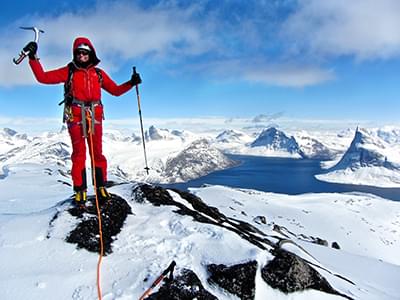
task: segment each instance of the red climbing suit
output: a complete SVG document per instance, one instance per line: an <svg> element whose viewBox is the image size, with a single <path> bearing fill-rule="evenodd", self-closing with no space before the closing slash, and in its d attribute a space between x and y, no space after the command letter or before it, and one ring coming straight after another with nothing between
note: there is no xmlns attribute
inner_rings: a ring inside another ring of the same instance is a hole
<svg viewBox="0 0 400 300"><path fill-rule="evenodd" d="M95 164L96 180L98 186L103 186L107 180L107 162L102 152L102 132L103 106L100 101L101 99L101 87L112 95L118 96L126 92L132 88L132 84L128 81L118 86L103 70L100 70L102 79L101 82L97 73L95 67L100 61L97 57L93 46L89 39L82 37L78 37L73 44L73 52L80 44L86 44L92 49L91 56L91 64L84 68L76 66L72 77L71 88L71 92L73 97L79 105L73 104L71 108L73 118L67 122L69 133L71 138L73 151L71 156L72 162L72 168L71 173L75 191L86 189L86 173L85 169L86 151L86 146L83 127L82 113L80 109L85 109L91 107L95 108L93 114L95 120L93 138L93 152ZM49 84L54 84L65 83L68 79L69 67L65 66L61 68L45 72L39 60L30 59L29 63L36 78L40 83Z"/></svg>

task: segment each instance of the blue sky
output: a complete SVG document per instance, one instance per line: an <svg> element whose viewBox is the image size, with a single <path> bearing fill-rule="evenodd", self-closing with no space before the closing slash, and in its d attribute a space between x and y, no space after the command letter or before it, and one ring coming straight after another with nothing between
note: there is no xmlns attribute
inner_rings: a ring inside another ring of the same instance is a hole
<svg viewBox="0 0 400 300"><path fill-rule="evenodd" d="M62 86L44 86L36 83L25 60L19 67L12 64L12 58L17 56L22 46L33 38L33 32L19 30L19 26L37 26L45 31L39 42L39 56L46 70L66 65L71 59L71 45L74 38L83 35L92 40L102 61L100 65L117 83L127 81L135 65L142 76L144 83L140 86L143 115L149 118L192 118L208 116L237 117L253 117L259 114L302 119L366 120L386 124L399 123L400 101L400 2L396 0L325 0L238 1L234 0L162 1L20 1L1 8L0 33L3 43L0 52L0 121L15 118L60 118L61 108L56 105L62 99ZM118 99L103 92L107 118L124 119L137 116L136 96L133 90Z"/></svg>

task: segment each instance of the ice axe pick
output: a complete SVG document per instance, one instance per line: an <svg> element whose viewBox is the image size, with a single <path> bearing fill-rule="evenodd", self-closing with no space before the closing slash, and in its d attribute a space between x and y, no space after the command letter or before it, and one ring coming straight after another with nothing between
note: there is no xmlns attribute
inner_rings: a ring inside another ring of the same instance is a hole
<svg viewBox="0 0 400 300"><path fill-rule="evenodd" d="M35 32L35 36L34 41L35 42L37 43L39 39L39 35L40 33L44 33L44 31L35 27L20 27L21 29L28 30L32 30ZM16 58L18 59L14 58L13 61L17 66L29 53L29 51L27 52L23 50L21 50L21 51L18 58Z"/></svg>

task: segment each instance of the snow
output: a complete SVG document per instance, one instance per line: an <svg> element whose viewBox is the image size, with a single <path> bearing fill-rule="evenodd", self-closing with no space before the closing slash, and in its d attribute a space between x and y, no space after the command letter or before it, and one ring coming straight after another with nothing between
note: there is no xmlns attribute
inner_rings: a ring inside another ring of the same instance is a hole
<svg viewBox="0 0 400 300"><path fill-rule="evenodd" d="M162 129L151 126L145 131L147 156L150 175L145 170L143 147L140 136L133 133L123 133L122 131L106 129L103 138L105 155L108 159L110 177L122 180L132 180L159 183L181 182L203 176L211 172L232 166L223 154L234 154L276 157L323 159L321 166L327 171L316 176L319 180L338 183L368 185L380 187L399 187L400 177L400 161L398 153L400 152L400 131L398 127L388 126L380 128L358 129L362 134L359 142L354 142L355 134L351 129L338 132L328 131L293 130L286 132L272 127L263 131L225 129L216 135L211 132L195 133L187 130L169 129ZM0 130L0 178L4 178L7 171L11 165L21 163L34 163L38 164L57 163L64 172L68 172L71 164L70 157L71 152L70 139L64 127L60 132L46 132L32 137L7 129ZM167 164L172 161L181 161L180 172L171 172L172 168ZM367 158L376 160L371 164L369 160L357 165L357 159L363 156L362 151L368 154ZM201 149L195 145L201 140L207 140L208 146ZM207 151L210 155L199 168L200 164L189 163L203 160ZM199 149L190 153L190 159L184 151L189 148Z"/></svg>
<svg viewBox="0 0 400 300"><path fill-rule="evenodd" d="M314 177L320 180L335 183L362 185L376 186L390 188L400 188L400 172L395 170L390 170L386 168L382 167L365 167L358 169L353 169L335 170L330 172L326 174L319 174Z"/></svg>
<svg viewBox="0 0 400 300"><path fill-rule="evenodd" d="M277 236L291 239L283 247L316 264L316 268L334 288L357 299L399 300L400 256L400 203L363 193L326 193L295 195L278 194L219 186L206 186L190 190L208 204L217 208L229 218L250 223L272 239ZM0 135L0 251L1 262L0 287L3 299L49 299L97 299L96 276L97 254L79 249L63 240L78 221L65 211L69 204L66 200L71 194L68 157L71 151L67 133L63 131L56 133L47 133L34 137L26 137L16 134ZM256 247L225 228L196 222L190 217L177 214L173 206L154 206L147 202L139 203L132 200L132 189L142 180L160 180L167 160L178 156L181 151L203 136L179 131L163 131L162 139L149 139L147 144L149 163L152 170L148 177L144 171L142 145L133 135L126 136L116 131L110 131L104 137L105 153L110 162L111 178L126 183L110 188L110 192L119 195L127 200L132 210L112 247L114 252L103 259L102 280L103 299L137 299L166 266L173 260L178 263L176 272L188 267L198 275L206 289L220 299L239 299L207 283L206 264L212 263L229 265L254 260L259 264L256 279L256 299L344 299L314 290L285 294L268 286L261 277L261 267L272 258L271 254ZM379 185L385 182L396 182L398 173L387 174L387 169L365 167L347 175L347 181L365 183L369 174L371 185ZM379 132L387 152L398 148L397 130L388 128ZM330 133L320 139L329 149L334 143L344 153L348 136L341 138L336 134ZM237 149L248 149L249 134L244 139L227 144ZM191 205L174 192L169 192L175 200L191 209ZM328 246L313 244L316 238L327 240ZM334 275L338 274L352 281L354 285ZM336 241L340 246L339 250L330 247ZM266 224L259 222L260 215L266 218ZM60 216L49 225L56 213ZM215 146L221 142L211 142Z"/></svg>
<svg viewBox="0 0 400 300"><path fill-rule="evenodd" d="M191 189L209 205L216 207L227 216L248 222L268 234L278 235L272 228L274 223L286 229L292 240L299 244L332 274L319 270L329 281L336 288L354 295L359 299L396 299L399 292L400 261L398 254L400 247L400 203L368 195L338 194L310 194L294 196L235 189L219 186ZM176 214L173 207L156 207L146 203L138 203L131 200L133 215L129 215L123 229L113 244L113 253L103 259L102 276L103 299L136 299L172 260L178 261L178 269L189 268L196 272L207 289L220 299L235 299L217 288L207 284L204 265L208 263L232 264L254 259L262 266L271 258L270 254L255 247L232 232L212 225L194 222L191 217ZM68 204L62 202L63 195L55 196L60 187L52 186L44 191L37 187L36 196L45 199L40 202L35 199L29 206L26 200L11 209L2 197L0 201L0 256L2 260L2 271L0 275L0 287L2 291L2 299L24 299L28 294L30 299L96 299L96 274L97 254L78 249L62 240L75 224L75 219L64 211ZM258 273L256 280L256 299L342 299L335 296L312 290L286 295L267 286ZM309 236L319 236L331 242L336 241L340 244L341 250L316 245L306 241ZM111 192L130 200L132 184L126 184L110 188ZM266 216L267 224L258 224L252 219L260 215ZM289 250L309 258L301 249L288 244ZM355 286L332 275L334 272L355 282ZM62 213L50 228L49 223L56 212ZM27 181L23 178L13 178L14 184ZM179 199L179 195L171 192L174 199ZM20 195L31 195L32 190L27 194L22 190ZM188 205L187 201L180 199L181 204ZM145 278L151 279L144 283Z"/></svg>

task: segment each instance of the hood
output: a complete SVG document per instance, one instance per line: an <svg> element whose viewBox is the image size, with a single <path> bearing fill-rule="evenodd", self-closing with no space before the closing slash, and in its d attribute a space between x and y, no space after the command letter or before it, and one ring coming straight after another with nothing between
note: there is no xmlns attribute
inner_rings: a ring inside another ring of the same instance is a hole
<svg viewBox="0 0 400 300"><path fill-rule="evenodd" d="M87 44L91 49L92 50L90 54L90 61L92 65L97 65L100 61L97 56L96 53L95 49L93 45L89 39L85 37L79 37L75 39L73 43L73 60L74 58L74 53L77 47L81 44Z"/></svg>

